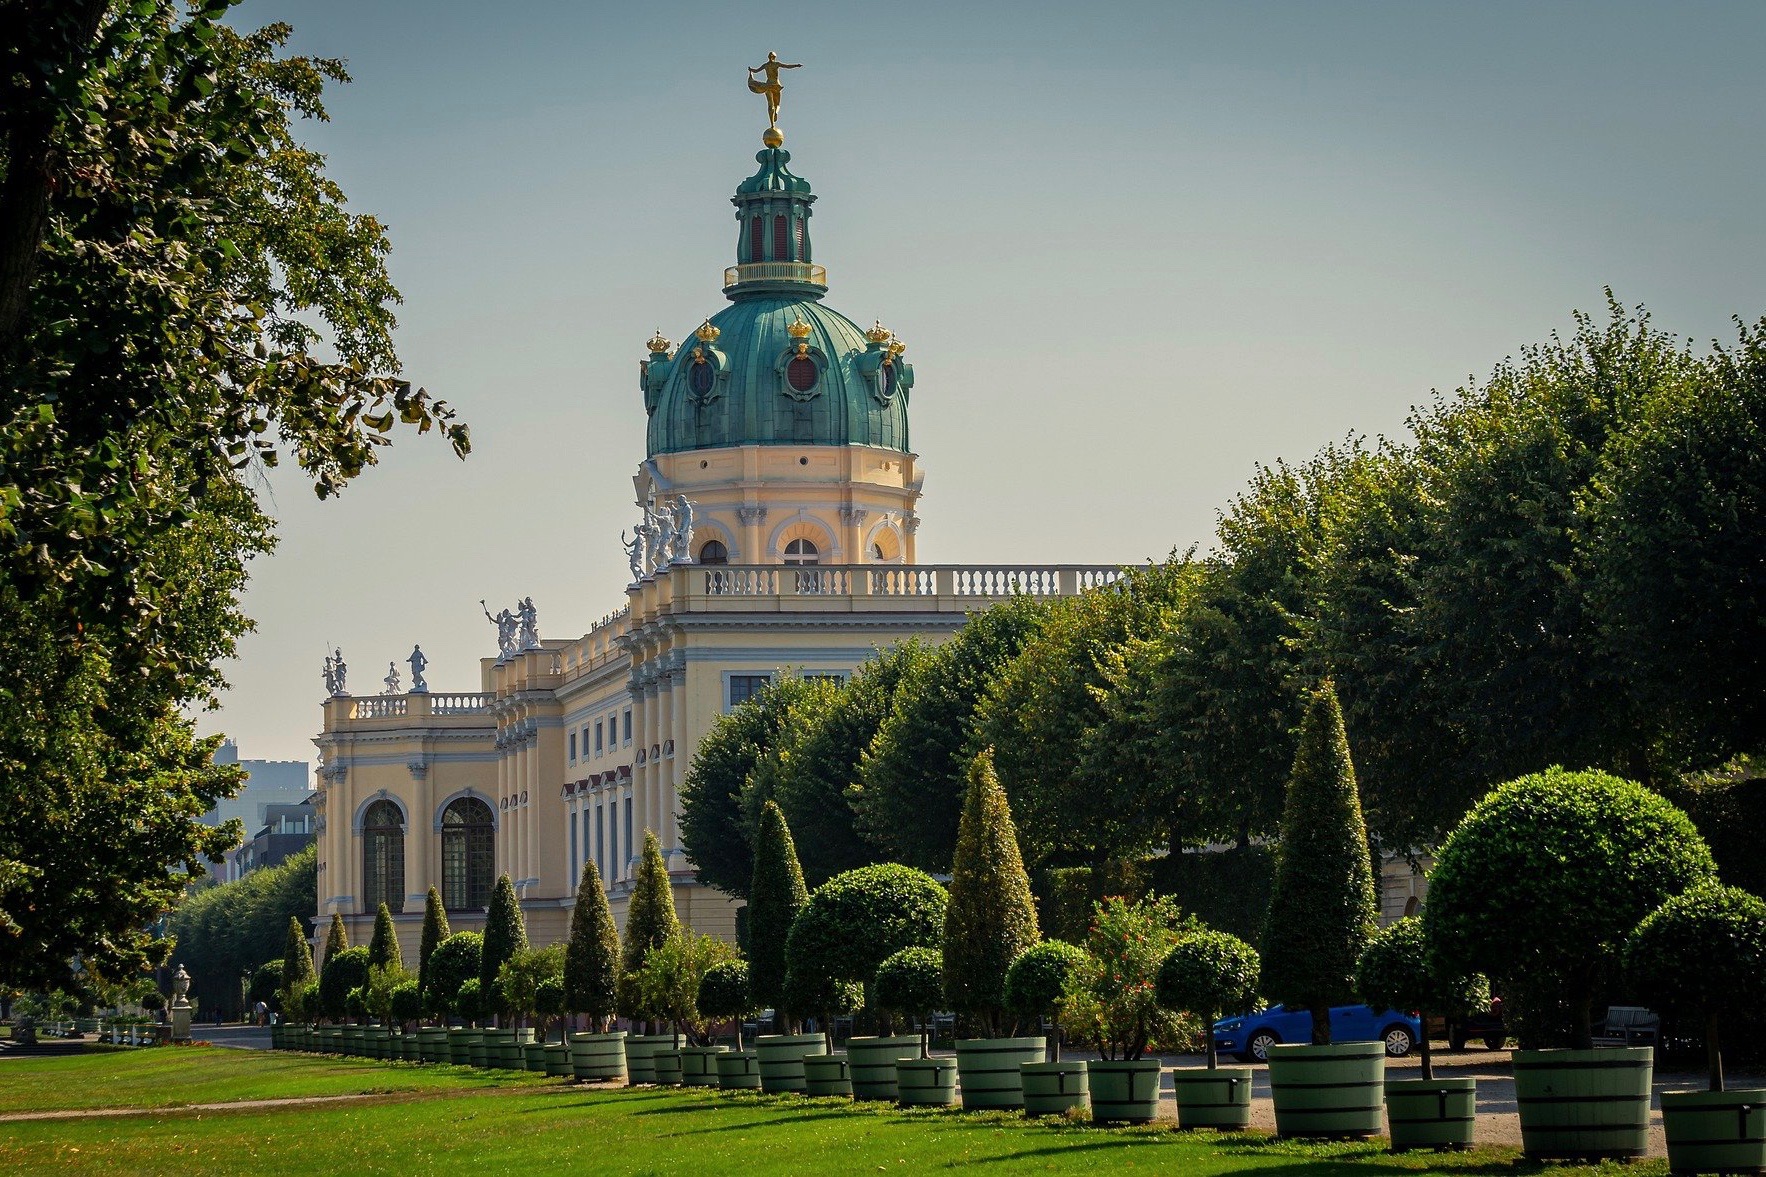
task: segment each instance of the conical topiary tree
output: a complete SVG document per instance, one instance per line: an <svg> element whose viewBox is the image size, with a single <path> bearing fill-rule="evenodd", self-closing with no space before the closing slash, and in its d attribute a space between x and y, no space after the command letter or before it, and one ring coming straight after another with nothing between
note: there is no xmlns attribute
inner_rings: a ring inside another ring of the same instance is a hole
<svg viewBox="0 0 1766 1177"><path fill-rule="evenodd" d="M299 916L290 916L282 965L281 1000L283 1010L293 1012L298 1011L307 986L316 984L317 978L310 947Z"/></svg>
<svg viewBox="0 0 1766 1177"><path fill-rule="evenodd" d="M756 836L754 877L750 892L748 909L750 989L754 1001L761 1007L772 1006L783 1021L787 971L786 948L792 924L809 899L792 836L780 807L768 800L763 807Z"/></svg>
<svg viewBox="0 0 1766 1177"><path fill-rule="evenodd" d="M629 901L620 965L623 980L629 978L622 988L621 1012L634 1019L649 1023L654 1015L642 998L636 979L651 952L675 934L679 927L670 882L658 839L653 831L647 829Z"/></svg>
<svg viewBox="0 0 1766 1177"><path fill-rule="evenodd" d="M567 945L563 977L565 1010L590 1016L596 1032L604 1032L615 1008L620 950L617 930L596 864L591 860L585 863L578 887Z"/></svg>
<svg viewBox="0 0 1766 1177"><path fill-rule="evenodd" d="M1267 996L1311 1011L1313 1044L1330 1043L1329 1007L1354 1002L1357 960L1376 930L1377 896L1365 826L1340 708L1332 683L1324 682L1313 695L1303 720L1282 819L1272 891L1262 942L1262 986Z"/></svg>
<svg viewBox="0 0 1766 1177"><path fill-rule="evenodd" d="M451 934L442 899L437 889L433 885L427 890L425 916L420 939L418 981L420 990L426 991L427 971L430 959L436 947Z"/></svg>
<svg viewBox="0 0 1766 1177"><path fill-rule="evenodd" d="M479 973L481 998L487 1009L494 1013L502 1012L503 1003L498 995L497 978L503 964L528 946L525 920L510 877L506 872L499 877L488 908Z"/></svg>
<svg viewBox="0 0 1766 1177"><path fill-rule="evenodd" d="M350 946L346 927L340 913L334 912L329 926L322 960L320 964L321 969L327 967L332 959Z"/></svg>
<svg viewBox="0 0 1766 1177"><path fill-rule="evenodd" d="M1036 912L1007 798L994 773L992 749L985 749L969 764L966 800L960 821L943 936L943 988L950 1008L976 1015L988 1036L998 1036L1005 1011L1004 978L1013 961L1040 940Z"/></svg>
<svg viewBox="0 0 1766 1177"><path fill-rule="evenodd" d="M374 928L368 950L369 967L389 967L402 970L402 954L393 920L388 906L383 902L378 906Z"/></svg>

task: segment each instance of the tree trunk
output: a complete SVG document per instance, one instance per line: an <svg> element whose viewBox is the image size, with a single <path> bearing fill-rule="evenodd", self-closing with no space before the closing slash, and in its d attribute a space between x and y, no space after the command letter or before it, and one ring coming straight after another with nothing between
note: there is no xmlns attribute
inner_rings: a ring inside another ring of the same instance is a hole
<svg viewBox="0 0 1766 1177"><path fill-rule="evenodd" d="M1216 1013L1211 1013L1204 1019L1206 1043L1207 1070L1218 1070L1218 1055L1213 1026L1218 1017Z"/></svg>
<svg viewBox="0 0 1766 1177"><path fill-rule="evenodd" d="M1586 993L1576 995L1571 1004L1572 1024L1571 1028L1572 1044L1573 1049L1587 1050L1593 1048L1591 1019L1592 1011L1592 996Z"/></svg>
<svg viewBox="0 0 1766 1177"><path fill-rule="evenodd" d="M1419 1010L1419 1021L1422 1025L1419 1039L1421 1078L1426 1082L1434 1080L1432 1061L1430 1038L1428 1028L1428 1015L1426 1010Z"/></svg>
<svg viewBox="0 0 1766 1177"><path fill-rule="evenodd" d="M1709 1089L1713 1092L1722 1092L1726 1089L1720 1047L1718 1017L1713 1013L1707 1018L1706 1033L1707 1060L1709 1069Z"/></svg>
<svg viewBox="0 0 1766 1177"><path fill-rule="evenodd" d="M1330 1010L1329 1005L1312 1005L1310 1009L1312 1020L1311 1041L1313 1045L1331 1045Z"/></svg>

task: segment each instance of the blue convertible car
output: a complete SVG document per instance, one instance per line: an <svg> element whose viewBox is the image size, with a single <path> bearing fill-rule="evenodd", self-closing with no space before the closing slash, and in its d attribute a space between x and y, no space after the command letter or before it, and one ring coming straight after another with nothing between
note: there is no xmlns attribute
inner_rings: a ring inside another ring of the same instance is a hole
<svg viewBox="0 0 1766 1177"><path fill-rule="evenodd" d="M1269 1046L1282 1043L1309 1043L1312 1039L1312 1018L1309 1010L1276 1006L1220 1020L1212 1027L1218 1053L1230 1054L1245 1062L1265 1062ZM1423 1031L1418 1018L1395 1010L1375 1011L1363 1004L1331 1008L1331 1038L1332 1042L1382 1041L1388 1057L1397 1058L1409 1054Z"/></svg>

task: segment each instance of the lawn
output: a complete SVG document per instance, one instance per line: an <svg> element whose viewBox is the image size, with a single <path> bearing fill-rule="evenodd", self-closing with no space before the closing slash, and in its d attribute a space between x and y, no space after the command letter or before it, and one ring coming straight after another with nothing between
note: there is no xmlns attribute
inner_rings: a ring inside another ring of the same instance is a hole
<svg viewBox="0 0 1766 1177"><path fill-rule="evenodd" d="M1505 1150L1390 1158L1375 1144L1307 1144L1177 1133L1167 1127L1105 1130L1074 1124L1040 1124L1002 1115L979 1115L697 1090L585 1089L554 1081L490 1088L464 1074L371 1063L332 1062L309 1073L286 1065L310 1061L245 1052L164 1050L101 1057L133 1085L139 1068L166 1067L156 1055L182 1056L187 1071L225 1066L259 1098L266 1088L287 1095L384 1088L408 1077L430 1081L371 1102L202 1113L167 1110L142 1117L0 1123L0 1172L184 1173L248 1168L273 1172L419 1173L580 1171L629 1173L905 1171L973 1165L1053 1172L1156 1169L1200 1175L1253 1170L1275 1174L1445 1171L1498 1176L1538 1171ZM44 1078L41 1090L70 1091L77 1060L47 1060L30 1068ZM1625 1167L1627 1177L1660 1174L1665 1166L1659 1161ZM0 1093L13 1092L23 1079L0 1066ZM1591 1173L1595 1170L1554 1168L1553 1173Z"/></svg>

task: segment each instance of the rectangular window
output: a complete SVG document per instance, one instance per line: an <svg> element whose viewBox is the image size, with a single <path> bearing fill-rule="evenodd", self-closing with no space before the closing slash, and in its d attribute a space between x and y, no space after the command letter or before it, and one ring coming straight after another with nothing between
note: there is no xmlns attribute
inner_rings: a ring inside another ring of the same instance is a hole
<svg viewBox="0 0 1766 1177"><path fill-rule="evenodd" d="M782 214L774 217L773 251L775 261L791 261L790 252L788 219Z"/></svg>
<svg viewBox="0 0 1766 1177"><path fill-rule="evenodd" d="M831 682L837 685L841 685L845 683L847 676L840 672L820 672L801 675L805 681L822 681Z"/></svg>
<svg viewBox="0 0 1766 1177"><path fill-rule="evenodd" d="M577 828L575 821L570 821L570 861L571 877L574 879L580 875L581 867L579 860L579 852Z"/></svg>
<svg viewBox="0 0 1766 1177"><path fill-rule="evenodd" d="M633 831L633 805L631 797L627 796L625 800L624 825L624 839L628 858L632 855L634 846Z"/></svg>
<svg viewBox="0 0 1766 1177"><path fill-rule="evenodd" d="M628 708L623 712L623 743L627 745L631 744L633 736L632 710Z"/></svg>
<svg viewBox="0 0 1766 1177"><path fill-rule="evenodd" d="M607 877L611 879L618 879L619 839L617 822L619 805L617 796L609 802L608 825L609 849Z"/></svg>
<svg viewBox="0 0 1766 1177"><path fill-rule="evenodd" d="M593 845L590 826L590 810L586 801L581 808L581 860L578 865L578 878L589 860ZM599 862L597 858L596 865L599 870Z"/></svg>
<svg viewBox="0 0 1766 1177"><path fill-rule="evenodd" d="M577 759L577 734L574 730L569 734L568 747L568 754L569 762L574 763Z"/></svg>
<svg viewBox="0 0 1766 1177"><path fill-rule="evenodd" d="M766 674L734 674L729 676L727 709L733 709L750 699L770 683L771 676Z"/></svg>
<svg viewBox="0 0 1766 1177"><path fill-rule="evenodd" d="M597 866L604 879L611 879L607 868L605 852L605 842L603 834L603 805L597 804L594 810L595 821L594 850Z"/></svg>
<svg viewBox="0 0 1766 1177"><path fill-rule="evenodd" d="M603 722L597 719L594 729L594 750L596 755L600 755L603 751Z"/></svg>

